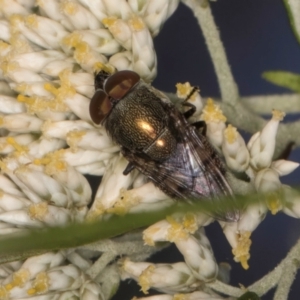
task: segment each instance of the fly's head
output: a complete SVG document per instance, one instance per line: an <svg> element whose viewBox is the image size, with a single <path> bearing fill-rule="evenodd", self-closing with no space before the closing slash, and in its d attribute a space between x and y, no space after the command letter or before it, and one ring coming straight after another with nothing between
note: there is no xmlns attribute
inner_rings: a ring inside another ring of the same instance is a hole
<svg viewBox="0 0 300 300"><path fill-rule="evenodd" d="M95 78L95 93L90 102L89 111L92 119L95 124L101 124L107 117L111 111L115 103L125 97L127 93L131 91L134 87L140 80L140 76L136 73L128 70L120 71L112 75L104 71L100 71Z"/></svg>

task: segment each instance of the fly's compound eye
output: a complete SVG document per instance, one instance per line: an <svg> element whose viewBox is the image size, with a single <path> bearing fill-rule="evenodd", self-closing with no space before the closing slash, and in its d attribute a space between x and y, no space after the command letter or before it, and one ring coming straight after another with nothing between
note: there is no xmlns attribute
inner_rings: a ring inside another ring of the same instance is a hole
<svg viewBox="0 0 300 300"><path fill-rule="evenodd" d="M125 71L120 71L114 74L107 79L104 84L104 89L107 94L114 99L119 100L123 98L140 80L140 76L135 72L127 70L123 70Z"/></svg>
<svg viewBox="0 0 300 300"><path fill-rule="evenodd" d="M102 90L97 90L92 98L90 102L89 110L91 118L95 124L100 124L106 117L110 111L112 107L112 104L110 100L108 95Z"/></svg>

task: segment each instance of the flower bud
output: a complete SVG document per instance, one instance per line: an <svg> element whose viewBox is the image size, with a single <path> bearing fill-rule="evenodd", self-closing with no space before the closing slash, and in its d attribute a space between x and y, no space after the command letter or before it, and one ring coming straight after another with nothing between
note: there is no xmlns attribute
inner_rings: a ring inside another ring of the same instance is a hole
<svg viewBox="0 0 300 300"><path fill-rule="evenodd" d="M224 136L222 144L222 152L225 158L227 166L232 170L236 172L244 172L248 168L250 157L249 153L244 140L238 132L236 128L228 124L228 127L223 131Z"/></svg>
<svg viewBox="0 0 300 300"><path fill-rule="evenodd" d="M256 134L248 143L248 147L250 154L250 163L252 167L256 170L262 169L270 166L274 152L276 139L276 136L279 123L283 118L286 115L280 111L274 110L272 119L270 120L262 130L260 134Z"/></svg>

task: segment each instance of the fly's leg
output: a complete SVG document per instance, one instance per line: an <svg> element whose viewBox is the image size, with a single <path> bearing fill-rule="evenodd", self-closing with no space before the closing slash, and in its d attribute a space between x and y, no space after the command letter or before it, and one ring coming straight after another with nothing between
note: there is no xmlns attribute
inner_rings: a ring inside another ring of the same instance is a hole
<svg viewBox="0 0 300 300"><path fill-rule="evenodd" d="M185 99L184 102L186 102L193 96L195 92L199 92L200 91L199 87L195 86L194 86L191 91Z"/></svg>
<svg viewBox="0 0 300 300"><path fill-rule="evenodd" d="M135 167L135 165L131 162L129 162L123 172L123 175L128 175Z"/></svg>
<svg viewBox="0 0 300 300"><path fill-rule="evenodd" d="M134 168L135 170L135 164L133 162L129 161L126 167L123 172L123 175L128 175ZM122 153L125 157L126 159L126 154L130 153L129 152L129 150L123 147L121 147L121 151Z"/></svg>
<svg viewBox="0 0 300 300"><path fill-rule="evenodd" d="M199 130L202 135L206 136L207 129L207 125L205 121L201 120L202 121L198 121L191 124L193 126L197 129Z"/></svg>
<svg viewBox="0 0 300 300"><path fill-rule="evenodd" d="M187 102L193 95L195 92L199 92L199 88L195 86L191 91L182 104L183 106L190 107L190 109L183 113L184 117L187 119L193 115L195 113L196 109L195 105L189 102ZM200 131L202 135L206 136L207 126L205 122L206 121L198 121L191 124Z"/></svg>
<svg viewBox="0 0 300 300"><path fill-rule="evenodd" d="M184 117L187 119L189 118L195 113L196 109L195 105L192 104L188 102L184 102L183 101L182 106L190 107L190 109L183 113Z"/></svg>
<svg viewBox="0 0 300 300"><path fill-rule="evenodd" d="M194 94L194 93L199 92L199 88L195 86L196 87L193 87L191 91L185 99L183 103L182 104L183 106L190 107L190 109L185 112L184 115L186 119L187 119L193 115L195 113L196 109L195 105L191 104L193 103L187 102Z"/></svg>

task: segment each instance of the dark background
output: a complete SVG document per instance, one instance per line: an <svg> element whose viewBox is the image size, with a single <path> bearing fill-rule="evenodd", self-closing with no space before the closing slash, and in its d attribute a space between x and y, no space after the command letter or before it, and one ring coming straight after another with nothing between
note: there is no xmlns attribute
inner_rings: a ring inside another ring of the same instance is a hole
<svg viewBox="0 0 300 300"><path fill-rule="evenodd" d="M210 4L224 44L234 77L238 85L241 95L246 96L264 94L285 93L289 91L271 84L261 78L262 72L268 70L284 70L300 73L300 47L292 33L284 6L281 0L253 0L249 1L235 0L220 0ZM202 96L220 97L220 95L214 69L200 29L190 9L181 3L177 10L164 26L161 32L154 41L158 59L158 74L153 84L158 89L168 92L175 92L175 83L188 81L192 84L200 87ZM231 284L238 286L240 284L247 286L251 284L273 269L286 255L289 250L295 243L300 235L300 221L279 213L275 217L269 215L253 233L251 250L250 269L246 271L241 268L240 264L235 263L232 259L231 249L218 224L213 224L207 227L206 231L215 253L218 262L228 262L232 265ZM114 299L130 299L134 296L143 295L139 292L139 287L132 281L126 281ZM155 256L151 261L166 263L179 261L183 260L175 247L171 247ZM300 289L300 276L297 276L288 299L299 299ZM282 178L282 182L292 185L299 184L300 169L291 175ZM300 150L294 150L290 157L291 160L300 161ZM261 299L272 299L273 291ZM291 116L284 120L288 121L296 118Z"/></svg>

